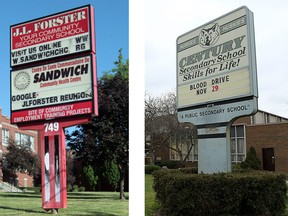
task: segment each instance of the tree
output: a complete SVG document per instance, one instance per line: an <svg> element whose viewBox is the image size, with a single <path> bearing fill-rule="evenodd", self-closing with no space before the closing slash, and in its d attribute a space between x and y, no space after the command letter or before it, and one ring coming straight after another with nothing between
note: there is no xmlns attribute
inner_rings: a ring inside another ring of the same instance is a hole
<svg viewBox="0 0 288 216"><path fill-rule="evenodd" d="M154 165L154 153L157 148L161 148L163 145L167 144L172 135L170 132L174 129L177 124L176 113L176 96L172 91L157 97L154 97L148 94L145 95L145 137L147 146L151 155L152 163Z"/></svg>
<svg viewBox="0 0 288 216"><path fill-rule="evenodd" d="M97 182L99 178L94 171L93 167L90 165L86 166L83 169L85 176L87 179L89 184L93 191L94 190L95 190L97 183Z"/></svg>
<svg viewBox="0 0 288 216"><path fill-rule="evenodd" d="M113 161L108 161L105 165L105 169L104 176L108 181L115 191L119 188L120 174L117 166L115 162Z"/></svg>
<svg viewBox="0 0 288 216"><path fill-rule="evenodd" d="M72 191L75 180L76 180L74 171L73 167L74 163L74 158L72 154L71 155L70 151L67 151L66 156L66 178L68 191Z"/></svg>
<svg viewBox="0 0 288 216"><path fill-rule="evenodd" d="M124 194L124 188L125 174L128 169L128 164L129 152L128 143L129 133L128 124L129 118L128 114L129 106L128 71L129 65L129 61L123 62L121 51L120 49L119 52L118 61L113 63L117 66L112 71L115 75L112 77L103 77L99 83L99 116L92 119L92 125L96 128L95 132L97 133L98 144L101 153L101 157L106 158L106 161L114 160L117 165L120 173L120 199L125 199Z"/></svg>
<svg viewBox="0 0 288 216"><path fill-rule="evenodd" d="M11 173L16 174L16 172L24 173L30 175L34 177L37 177L40 173L40 159L38 155L33 153L28 143L26 143L19 145L12 139L9 140L9 145L7 148L8 152L4 154L4 158L5 168Z"/></svg>
<svg viewBox="0 0 288 216"><path fill-rule="evenodd" d="M177 123L177 128L174 134L171 135L173 145L170 145L170 149L171 149L178 153L180 163L182 164L187 162L191 153L191 152L196 140L195 140L197 132L196 128L193 124L189 123Z"/></svg>
<svg viewBox="0 0 288 216"><path fill-rule="evenodd" d="M152 164L154 164L154 152L159 148L167 147L175 151L179 155L180 163L185 163L189 156L196 140L197 132L196 127L190 123L180 123L177 117L176 96L175 92L167 92L167 93L154 97L148 94L145 95L145 139L146 147L148 147L151 155L152 160Z"/></svg>
<svg viewBox="0 0 288 216"><path fill-rule="evenodd" d="M119 53L118 60L114 62L115 66L110 73L106 73L98 82L98 104L99 116L92 118L90 122L82 125L78 127L79 130L73 132L71 135L67 136L68 144L72 150L76 153L77 157L83 161L84 165L99 166L103 166L113 160L119 169L120 177L119 187L120 189L120 198L125 200L124 191L124 185L125 175L128 170L128 158L129 154L128 141L129 134L128 125L128 108L129 94L128 90L129 64L129 60L123 61L122 52L120 48Z"/></svg>

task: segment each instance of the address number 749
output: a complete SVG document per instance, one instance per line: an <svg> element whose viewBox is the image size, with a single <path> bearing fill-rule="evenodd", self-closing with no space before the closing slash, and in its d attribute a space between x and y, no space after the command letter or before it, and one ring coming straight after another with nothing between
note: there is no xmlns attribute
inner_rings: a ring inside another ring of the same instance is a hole
<svg viewBox="0 0 288 216"><path fill-rule="evenodd" d="M55 122L51 123L44 123L45 127L45 132L57 132L59 129L59 123L58 122Z"/></svg>

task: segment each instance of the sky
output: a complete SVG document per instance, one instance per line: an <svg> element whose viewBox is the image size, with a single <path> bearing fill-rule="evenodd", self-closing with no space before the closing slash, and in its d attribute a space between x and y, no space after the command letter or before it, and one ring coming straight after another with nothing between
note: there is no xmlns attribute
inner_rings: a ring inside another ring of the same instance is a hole
<svg viewBox="0 0 288 216"><path fill-rule="evenodd" d="M115 66L113 62L117 60L120 48L122 48L122 54L124 59L129 59L129 13L128 0L79 0L75 1L67 0L29 0L25 1L19 0L14 0L12 1L5 1L1 4L3 9L1 13L0 22L0 27L1 31L0 40L1 47L0 54L0 69L2 73L0 81L1 90L0 105L3 115L10 116L10 26L56 13L91 4L94 8L95 14L96 48L97 68L97 77L101 77L104 71L110 71Z"/></svg>
<svg viewBox="0 0 288 216"><path fill-rule="evenodd" d="M258 100L258 109L288 118L288 96L286 88L288 77L287 50L288 46L287 39L288 30L287 26L288 14L288 2L284 0L270 1L252 0L209 0L203 1L179 0L145 0L144 24L145 48L145 92L155 96L171 91L176 91L176 41L177 37L227 13L244 5L248 7L254 14L254 20L256 51L258 86L259 97Z"/></svg>

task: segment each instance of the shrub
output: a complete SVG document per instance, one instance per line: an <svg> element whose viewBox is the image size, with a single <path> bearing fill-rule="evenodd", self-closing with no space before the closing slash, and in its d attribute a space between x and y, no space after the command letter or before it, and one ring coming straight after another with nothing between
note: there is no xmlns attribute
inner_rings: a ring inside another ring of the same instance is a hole
<svg viewBox="0 0 288 216"><path fill-rule="evenodd" d="M79 189L77 185L73 185L73 191L71 192L79 192Z"/></svg>
<svg viewBox="0 0 288 216"><path fill-rule="evenodd" d="M153 174L151 173L157 170L161 169L161 167L156 165L146 165L145 168L145 174Z"/></svg>
<svg viewBox="0 0 288 216"><path fill-rule="evenodd" d="M257 157L255 148L251 146L247 154L247 156L245 160L245 161L240 164L241 168L246 169L260 170L260 166L261 164L260 160Z"/></svg>
<svg viewBox="0 0 288 216"><path fill-rule="evenodd" d="M72 192L73 190L73 186L70 184L67 185L67 190L68 192Z"/></svg>
<svg viewBox="0 0 288 216"><path fill-rule="evenodd" d="M161 167L165 167L164 166L170 169L176 169L181 167L181 164L180 166L178 161L160 161L162 162L154 163L157 165Z"/></svg>
<svg viewBox="0 0 288 216"><path fill-rule="evenodd" d="M154 189L156 193L156 199L160 202L164 212L169 216L190 215L192 211L194 215L282 215L285 209L286 191L286 176L282 174L278 174L267 172L262 172L258 171L242 173L196 174L187 174L178 170L168 171L160 170L153 173L154 179Z"/></svg>
<svg viewBox="0 0 288 216"><path fill-rule="evenodd" d="M85 191L85 187L81 186L78 188L78 192L84 192Z"/></svg>
<svg viewBox="0 0 288 216"><path fill-rule="evenodd" d="M232 166L232 173L246 173L255 171L255 170L248 168L250 169L242 168L241 163L236 163L238 164L233 163Z"/></svg>
<svg viewBox="0 0 288 216"><path fill-rule="evenodd" d="M187 167L185 168L180 168L179 171L183 173L190 174L197 174L198 172L198 168L192 167Z"/></svg>
<svg viewBox="0 0 288 216"><path fill-rule="evenodd" d="M35 194L36 193L40 193L41 191L41 187L34 187Z"/></svg>

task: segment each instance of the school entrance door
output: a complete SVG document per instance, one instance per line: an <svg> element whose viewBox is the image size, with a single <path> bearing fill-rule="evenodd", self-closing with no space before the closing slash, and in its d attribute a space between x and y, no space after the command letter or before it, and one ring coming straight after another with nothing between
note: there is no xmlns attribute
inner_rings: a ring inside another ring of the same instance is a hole
<svg viewBox="0 0 288 216"><path fill-rule="evenodd" d="M275 171L275 163L274 148L262 148L263 167L263 170L271 171Z"/></svg>

